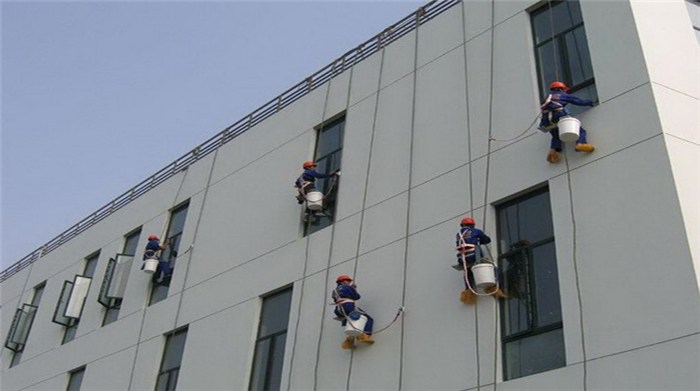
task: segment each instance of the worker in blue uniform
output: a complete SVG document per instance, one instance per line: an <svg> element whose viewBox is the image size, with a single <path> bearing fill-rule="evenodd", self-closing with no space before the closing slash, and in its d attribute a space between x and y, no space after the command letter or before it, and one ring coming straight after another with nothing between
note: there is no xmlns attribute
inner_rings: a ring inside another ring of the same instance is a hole
<svg viewBox="0 0 700 391"><path fill-rule="evenodd" d="M337 170L329 174L320 173L316 171L317 165L314 161L307 161L302 164L304 170L295 183L298 193L296 197L299 204L303 204L306 199L306 196L309 192L316 191L315 183L316 179L323 179L339 175ZM322 210L312 211L307 209L307 215L320 216L325 216L325 214Z"/></svg>
<svg viewBox="0 0 700 391"><path fill-rule="evenodd" d="M144 251L143 260L150 259L154 259L158 260L158 265L156 270L152 277L153 283L159 283L169 279L171 276L173 271L168 261L160 258L161 251L167 249L167 244L161 246L159 237L155 235L150 235L148 238L148 242Z"/></svg>
<svg viewBox="0 0 700 391"><path fill-rule="evenodd" d="M320 173L316 171L317 165L314 161L307 161L303 163L303 172L295 182L295 186L299 192L297 199L300 204L305 200L304 195L312 191L316 191L315 184L316 179L322 179L332 177L337 175L337 171L327 174Z"/></svg>
<svg viewBox="0 0 700 391"><path fill-rule="evenodd" d="M481 251L481 245L490 243L492 239L480 229L475 227L475 220L470 217L464 217L460 223L460 229L456 236L457 258L457 265L454 267L459 270L464 270L463 262L466 263L467 271L466 275L469 285L467 284L467 280L465 280L465 288L460 295L460 301L466 304L474 304L477 299L477 295L470 289L468 285L475 286L475 282L471 268L482 256ZM490 292L499 298L504 298L505 295L500 288L494 292Z"/></svg>
<svg viewBox="0 0 700 391"><path fill-rule="evenodd" d="M355 305L355 301L360 299L361 295L357 292L356 287L352 282L352 278L346 275L339 275L336 280L337 285L332 294L332 298L335 304L334 314L341 322L343 327L345 327L349 318L353 320L358 320L362 314L367 318L362 334L356 338L358 341L363 343L372 344L376 341L372 338L373 322L373 318L366 312ZM344 349L352 349L354 346L354 337L347 337L340 346Z"/></svg>
<svg viewBox="0 0 700 391"><path fill-rule="evenodd" d="M551 138L550 149L547 156L548 163L557 164L560 160L560 153L563 147L563 144L559 137L559 131L557 124L562 117L571 115L567 107L568 103L580 106L593 106L594 102L590 100L576 97L567 93L568 89L565 83L558 81L550 83L550 93L541 107L542 112L540 124L538 128L544 132L550 132ZM576 143L575 150L578 152L585 152L589 153L595 150L594 146L587 143L586 131L582 126L579 131L579 137Z"/></svg>

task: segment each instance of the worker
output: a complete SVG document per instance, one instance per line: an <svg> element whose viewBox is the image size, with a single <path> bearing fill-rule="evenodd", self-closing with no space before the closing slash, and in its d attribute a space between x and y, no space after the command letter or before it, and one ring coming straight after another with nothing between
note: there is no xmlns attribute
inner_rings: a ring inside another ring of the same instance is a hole
<svg viewBox="0 0 700 391"><path fill-rule="evenodd" d="M158 283L165 281L171 277L173 271L168 261L161 259L161 252L167 248L167 243L161 246L159 237L155 235L150 235L148 238L148 242L144 251L143 260L150 259L154 259L158 260L158 265L155 272L152 277L153 282Z"/></svg>
<svg viewBox="0 0 700 391"><path fill-rule="evenodd" d="M549 84L550 92L546 100L541 106L542 112L539 129L544 132L549 132L551 136L550 148L546 160L550 163L555 164L560 161L560 153L563 147L563 144L559 137L559 131L557 124L562 117L570 116L570 112L566 106L570 103L579 106L593 106L594 102L590 100L576 97L567 93L569 89L564 82L556 81ZM578 152L585 152L589 153L594 151L595 147L587 142L585 129L582 126L579 131L579 136L574 149Z"/></svg>
<svg viewBox="0 0 700 391"><path fill-rule="evenodd" d="M297 200L299 204L303 204L306 199L306 194L312 191L316 191L315 183L316 179L323 179L339 175L337 170L329 174L324 174L316 171L317 165L314 161L305 161L302 166L304 171L295 182L295 186L298 191ZM306 211L315 215L320 216L325 214L321 211Z"/></svg>
<svg viewBox="0 0 700 391"><path fill-rule="evenodd" d="M353 279L346 275L341 275L336 278L337 285L332 294L332 298L335 304L334 314L341 322L343 327L345 327L349 318L353 320L358 320L362 314L367 318L362 334L357 337L357 341L372 345L376 341L372 338L373 318L363 310L355 306L355 301L360 299L360 295L356 289L356 285L352 283ZM347 337L340 346L344 349L350 349L354 348L354 337Z"/></svg>
<svg viewBox="0 0 700 391"><path fill-rule="evenodd" d="M460 295L460 301L466 304L475 304L478 296L469 288L476 286L471 268L481 257L481 245L490 243L492 239L480 229L475 227L476 224L474 219L470 217L464 217L460 223L460 231L456 234L457 258L457 264L454 268L460 270L464 270L464 262L467 268L465 283L465 288ZM499 298L505 298L505 293L499 288L493 292L489 293L494 295Z"/></svg>

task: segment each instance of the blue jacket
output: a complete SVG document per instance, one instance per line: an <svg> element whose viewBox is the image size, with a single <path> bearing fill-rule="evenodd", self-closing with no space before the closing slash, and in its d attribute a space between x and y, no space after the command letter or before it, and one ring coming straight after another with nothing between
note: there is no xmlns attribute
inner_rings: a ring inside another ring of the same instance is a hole
<svg viewBox="0 0 700 391"><path fill-rule="evenodd" d="M337 303L343 299L348 299L353 301L358 300L362 297L360 295L354 287L349 285L339 284L332 293L332 298L335 303ZM354 302L347 302L337 305L334 311L337 316L342 317L349 315L351 312L355 311L356 306ZM341 311L339 307L342 307L342 311Z"/></svg>
<svg viewBox="0 0 700 391"><path fill-rule="evenodd" d="M144 254L143 259L145 260L151 258L155 258L156 253L163 248L160 246L160 242L156 240L152 240L147 243Z"/></svg>
<svg viewBox="0 0 700 391"><path fill-rule="evenodd" d="M491 238L485 234L482 230L474 227L462 227L456 237L456 246L459 250L463 239L466 244L475 246L465 250L465 254L469 261L470 262L475 261L476 253L476 249L482 244L487 244L491 242ZM459 251L457 255L458 261L460 257Z"/></svg>
<svg viewBox="0 0 700 391"><path fill-rule="evenodd" d="M295 187L301 188L303 184L302 182L306 182L315 183L315 179L322 179L330 177L332 175L328 174L319 173L314 170L304 170L300 177L295 181Z"/></svg>
<svg viewBox="0 0 700 391"><path fill-rule="evenodd" d="M566 106L570 103L579 106L593 106L594 102L590 100L581 98L556 90L550 90L550 94L541 108L543 112L555 112L562 111L562 115L570 115L570 113Z"/></svg>

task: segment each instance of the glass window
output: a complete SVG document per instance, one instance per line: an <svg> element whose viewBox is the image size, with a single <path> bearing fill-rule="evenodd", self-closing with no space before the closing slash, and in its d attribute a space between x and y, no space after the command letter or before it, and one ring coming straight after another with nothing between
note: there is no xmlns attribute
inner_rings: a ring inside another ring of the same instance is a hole
<svg viewBox="0 0 700 391"><path fill-rule="evenodd" d="M700 0L687 0L686 4L695 35L700 44Z"/></svg>
<svg viewBox="0 0 700 391"><path fill-rule="evenodd" d="M69 379L66 391L79 391L81 387L82 382L85 372L85 367L83 367L72 371L69 374Z"/></svg>
<svg viewBox="0 0 700 391"><path fill-rule="evenodd" d="M341 168L341 163L344 131L345 119L346 118L342 117L322 125L318 129L315 156L314 160L317 164L317 172L328 174ZM310 219L305 225L305 235L313 233L333 224L336 206L337 190L338 178L316 179L316 188L324 194L324 212L327 216L319 216Z"/></svg>
<svg viewBox="0 0 700 391"><path fill-rule="evenodd" d="M541 100L545 99L549 91L548 85L555 80L564 82L576 96L596 101L597 94L584 25L578 0L568 0L566 1L551 1L531 13L531 17L537 64ZM584 107L571 105L570 110L573 114L583 111Z"/></svg>
<svg viewBox="0 0 700 391"><path fill-rule="evenodd" d="M168 247L163 252L162 259L168 261L174 273L176 259L180 247L182 236L184 230L189 203L178 207L171 212L170 222L166 239L163 243L167 243ZM170 279L168 278L162 282L153 284L151 293L150 304L156 303L167 298L170 283Z"/></svg>
<svg viewBox="0 0 700 391"><path fill-rule="evenodd" d="M125 236L124 247L123 245L122 254L134 256L136 253L141 232L141 228L140 228ZM110 305L105 312L102 325L105 326L117 320L121 306L122 299L116 298L109 301L111 301Z"/></svg>
<svg viewBox="0 0 700 391"><path fill-rule="evenodd" d="M83 271L82 276L86 277L93 278L97 266L97 262L99 258L100 253L99 251L89 256L85 260L85 265ZM62 344L72 341L75 337L77 333L78 323L79 325L79 319L71 318L69 326L66 327L62 341Z"/></svg>
<svg viewBox="0 0 700 391"><path fill-rule="evenodd" d="M260 390L279 390L281 382L282 371L292 294L292 289L290 288L263 298L262 308L258 334L249 390L253 391Z"/></svg>
<svg viewBox="0 0 700 391"><path fill-rule="evenodd" d="M175 390L185 346L187 334L187 328L173 333L167 336L161 365L158 376L156 387L156 391L171 391Z"/></svg>
<svg viewBox="0 0 700 391"><path fill-rule="evenodd" d="M43 295L45 288L46 282L42 282L42 283L35 287L33 297L31 302L28 308L31 309L26 330L23 336L23 341L21 345L15 347L14 353L10 363L10 368L20 363L23 351L28 339L34 317L37 311Z"/></svg>
<svg viewBox="0 0 700 391"><path fill-rule="evenodd" d="M561 367L566 365L562 323L562 317L556 254L549 193L547 189L542 189L499 206L497 213L497 220L499 239L499 266L503 276L503 288L508 296L500 305L502 335L504 375L505 380L517 378Z"/></svg>

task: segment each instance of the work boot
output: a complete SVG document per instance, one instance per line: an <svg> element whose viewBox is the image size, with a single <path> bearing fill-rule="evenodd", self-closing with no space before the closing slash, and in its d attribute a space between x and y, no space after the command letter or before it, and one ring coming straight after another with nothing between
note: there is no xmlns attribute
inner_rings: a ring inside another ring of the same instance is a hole
<svg viewBox="0 0 700 391"><path fill-rule="evenodd" d="M375 340L373 340L372 336L368 334L364 333L356 338L360 342L368 344L372 344L375 343Z"/></svg>
<svg viewBox="0 0 700 391"><path fill-rule="evenodd" d="M477 300L477 296L467 288L460 293L460 301L464 303L465 304L471 305L475 304Z"/></svg>
<svg viewBox="0 0 700 391"><path fill-rule="evenodd" d="M353 349L354 347L354 338L352 337L348 337L342 342L341 347L343 349Z"/></svg>
<svg viewBox="0 0 700 391"><path fill-rule="evenodd" d="M589 153L594 151L595 149L596 148L592 145L590 144L577 144L575 147L575 151L580 152L585 152Z"/></svg>
<svg viewBox="0 0 700 391"><path fill-rule="evenodd" d="M560 162L560 153L553 149L550 149L547 155L547 156L546 160L550 163L552 164L556 164Z"/></svg>

